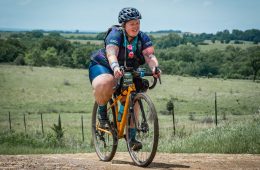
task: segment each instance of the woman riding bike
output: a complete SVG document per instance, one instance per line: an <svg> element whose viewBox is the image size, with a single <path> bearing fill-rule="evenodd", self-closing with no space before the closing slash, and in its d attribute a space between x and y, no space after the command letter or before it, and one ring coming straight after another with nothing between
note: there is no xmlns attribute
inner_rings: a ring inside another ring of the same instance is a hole
<svg viewBox="0 0 260 170"><path fill-rule="evenodd" d="M158 78L160 75L160 71L156 71L158 66L158 62L154 54L154 48L150 39L144 32L140 31L140 23L141 15L137 9L129 7L130 8L123 8L119 13L118 19L120 26L113 26L110 30L106 36L105 40L105 48L97 51L92 55L90 64L89 69L89 78L92 85L94 97L98 105L98 109L100 126L104 128L106 127L108 122L107 111L107 103L111 97L114 92L114 88L116 85L118 79L123 76L120 66L130 67L137 70L140 65L147 63L152 72L154 77ZM132 128L130 131L130 144L135 150L142 149L142 143L135 139L136 133L136 129ZM143 83L136 80L134 80L137 90L142 88ZM120 107L119 112L124 110L124 103L122 99Z"/></svg>

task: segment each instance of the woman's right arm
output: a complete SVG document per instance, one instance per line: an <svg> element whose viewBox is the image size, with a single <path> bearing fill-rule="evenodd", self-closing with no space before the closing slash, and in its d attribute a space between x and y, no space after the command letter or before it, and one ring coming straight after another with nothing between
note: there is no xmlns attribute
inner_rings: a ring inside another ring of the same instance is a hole
<svg viewBox="0 0 260 170"><path fill-rule="evenodd" d="M119 51L119 47L115 45L111 44L108 44L106 47L106 53L110 66L114 73L115 78L119 78L122 77L122 72L120 70L119 64L117 58Z"/></svg>

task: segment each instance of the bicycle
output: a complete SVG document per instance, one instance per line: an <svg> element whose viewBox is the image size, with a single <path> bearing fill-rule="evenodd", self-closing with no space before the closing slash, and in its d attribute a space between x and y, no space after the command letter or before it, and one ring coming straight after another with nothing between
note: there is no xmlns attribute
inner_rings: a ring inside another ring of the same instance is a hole
<svg viewBox="0 0 260 170"><path fill-rule="evenodd" d="M153 160L155 156L157 150L159 134L159 126L157 114L154 105L148 95L143 91L154 88L157 82L157 78L153 77L154 79L152 86L149 86L149 82L145 79L142 78L145 76L152 76L152 73L148 73L141 69L135 70L127 68L122 67L124 75L120 80L116 88L117 89L113 96L108 103L107 113L109 120L109 127L103 129L99 127L98 114L98 106L96 101L93 108L92 119L92 136L96 153L100 160L105 161L111 161L116 153L117 148L118 140L123 138L126 140L128 151L134 163L138 166L145 167L149 165ZM130 141L129 136L130 132L129 131L131 127L136 129L136 139L142 143L142 149L136 151L130 146L129 141ZM138 91L137 90L133 82L134 78L138 78L142 80L146 80L144 84L146 88ZM125 100L124 111L122 115L121 121L118 120L119 108L119 103L123 96L126 96Z"/></svg>

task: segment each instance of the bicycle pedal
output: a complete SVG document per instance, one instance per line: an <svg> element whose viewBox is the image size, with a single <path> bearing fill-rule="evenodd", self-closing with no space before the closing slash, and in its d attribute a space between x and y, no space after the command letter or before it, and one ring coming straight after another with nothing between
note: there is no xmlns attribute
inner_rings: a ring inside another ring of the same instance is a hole
<svg viewBox="0 0 260 170"><path fill-rule="evenodd" d="M110 128L109 124L101 124L100 123L99 128L106 130L109 130Z"/></svg>
<svg viewBox="0 0 260 170"><path fill-rule="evenodd" d="M142 143L133 143L135 144L130 144L130 148L134 151L138 151L142 149ZM131 147L131 145L132 145L132 146Z"/></svg>
<svg viewBox="0 0 260 170"><path fill-rule="evenodd" d="M142 149L142 145L138 146L139 145L134 145L134 147L133 145L131 149L134 151L140 151Z"/></svg>

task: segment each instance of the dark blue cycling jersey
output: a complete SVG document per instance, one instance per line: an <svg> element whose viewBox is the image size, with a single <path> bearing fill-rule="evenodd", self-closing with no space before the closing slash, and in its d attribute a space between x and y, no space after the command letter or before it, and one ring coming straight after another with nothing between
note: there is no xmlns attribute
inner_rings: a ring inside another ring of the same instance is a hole
<svg viewBox="0 0 260 170"><path fill-rule="evenodd" d="M120 66L124 66L125 60L126 62L126 66L128 67L137 68L145 63L145 60L142 51L147 48L152 46L152 43L148 35L143 32L140 31L138 34L131 43L129 43L126 36L123 31L121 27L112 27L112 29L105 39L105 45L115 45L119 47L119 53L117 58ZM95 72L92 67L97 64L101 65L111 70L110 71L106 73L112 74L110 73L113 72L110 67L106 54L105 49L101 49L95 52L94 52L92 56L91 55L91 60L89 68L90 72L90 81L92 82L93 79L97 76L99 75L91 73Z"/></svg>
<svg viewBox="0 0 260 170"><path fill-rule="evenodd" d="M115 27L113 27L111 32L110 32L105 40L105 44L108 45L110 44L115 45L119 47L119 52L118 56L119 66L124 65L124 61L126 60L127 67L131 67L138 68L140 64L141 65L145 63L144 56L142 55L142 51L148 47L152 46L152 43L149 37L144 33L140 31L133 41L132 43L129 43L121 28ZM127 48L128 45L132 45L133 49L134 56L131 59L128 54L132 51Z"/></svg>

